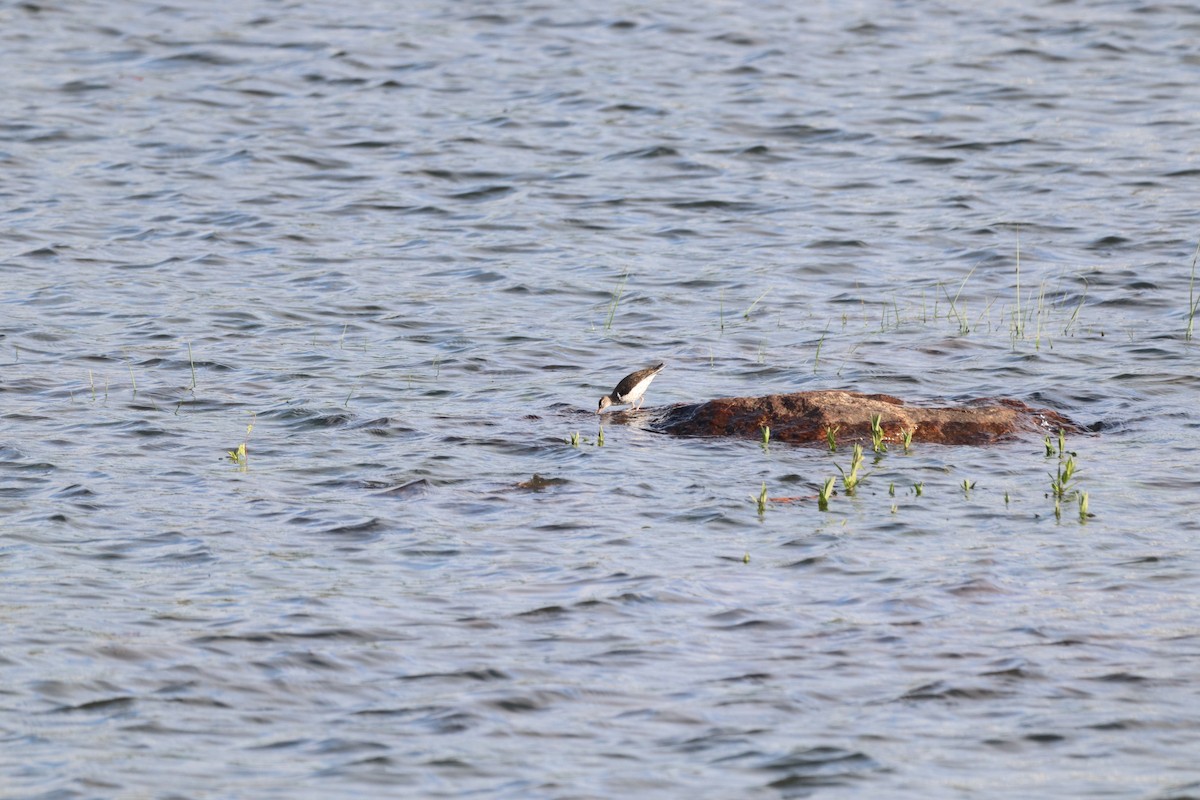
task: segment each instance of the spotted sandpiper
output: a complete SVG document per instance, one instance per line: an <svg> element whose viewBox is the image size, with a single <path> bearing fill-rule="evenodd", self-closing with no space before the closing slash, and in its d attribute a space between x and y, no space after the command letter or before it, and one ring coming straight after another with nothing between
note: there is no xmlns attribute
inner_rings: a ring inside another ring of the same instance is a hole
<svg viewBox="0 0 1200 800"><path fill-rule="evenodd" d="M656 375L665 367L665 363L660 363L655 366L633 372L622 379L610 394L600 398L597 413L614 404L630 404L631 410L641 407L641 401L648 387Z"/></svg>

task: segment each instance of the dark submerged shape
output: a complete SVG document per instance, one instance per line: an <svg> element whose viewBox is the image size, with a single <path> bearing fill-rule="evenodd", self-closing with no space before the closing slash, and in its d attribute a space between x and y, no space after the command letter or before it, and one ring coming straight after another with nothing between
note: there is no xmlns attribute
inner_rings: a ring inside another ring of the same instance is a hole
<svg viewBox="0 0 1200 800"><path fill-rule="evenodd" d="M1080 427L1054 410L1033 408L1018 400L986 399L955 407L914 407L893 396L842 391L807 391L788 394L717 399L698 404L679 404L654 411L647 427L662 433L686 436L726 436L760 439L762 426L770 427L772 441L826 446L826 431L834 427L838 442L871 441L871 415L880 414L886 442L899 442L903 431L913 430L913 441L965 445L986 445L1024 432L1081 431Z"/></svg>

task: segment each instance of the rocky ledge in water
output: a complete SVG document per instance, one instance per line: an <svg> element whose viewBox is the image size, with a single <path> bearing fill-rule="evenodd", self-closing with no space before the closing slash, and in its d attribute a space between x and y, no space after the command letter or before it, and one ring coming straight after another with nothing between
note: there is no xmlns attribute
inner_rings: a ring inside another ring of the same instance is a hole
<svg viewBox="0 0 1200 800"><path fill-rule="evenodd" d="M1034 408L1013 399L987 399L953 407L914 407L893 396L842 391L808 391L789 394L715 399L699 404L681 404L639 413L650 430L681 436L721 436L761 438L763 426L770 427L770 440L801 444L825 444L831 428L839 442L871 441L871 416L879 414L886 442L900 442L905 431L912 431L912 441L966 445L984 445L1024 432L1077 432L1081 428L1054 410Z"/></svg>

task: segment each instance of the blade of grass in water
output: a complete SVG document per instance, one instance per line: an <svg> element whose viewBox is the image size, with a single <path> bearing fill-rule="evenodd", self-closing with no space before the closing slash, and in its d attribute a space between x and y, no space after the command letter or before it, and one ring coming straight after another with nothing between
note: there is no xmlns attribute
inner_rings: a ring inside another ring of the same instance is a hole
<svg viewBox="0 0 1200 800"><path fill-rule="evenodd" d="M628 269L623 274L620 281L614 290L612 299L610 304L609 313L604 328L606 331L611 330L612 324L624 289L628 278Z"/></svg>

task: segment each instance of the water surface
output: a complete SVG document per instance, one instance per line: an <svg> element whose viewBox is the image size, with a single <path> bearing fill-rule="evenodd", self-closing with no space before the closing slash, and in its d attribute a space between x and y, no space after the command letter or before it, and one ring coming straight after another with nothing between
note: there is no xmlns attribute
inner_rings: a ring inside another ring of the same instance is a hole
<svg viewBox="0 0 1200 800"><path fill-rule="evenodd" d="M11 5L0 14L0 581L0 797L647 797L1200 797L1200 555L1196 543L1196 344L1186 336L1197 229L1199 11L1159 3L811 4L303 3L250 0L234 8L146 2ZM1049 476L1065 461L1032 436L984 449L920 446L868 458L863 486L819 512L815 491L850 455L748 441L678 440L608 421L601 448L595 403L624 373L665 360L646 405L815 388L850 388L936 403L1000 396L1058 409L1098 432L1066 441L1080 470L1056 517ZM239 468L225 453L246 441L250 462Z"/></svg>

